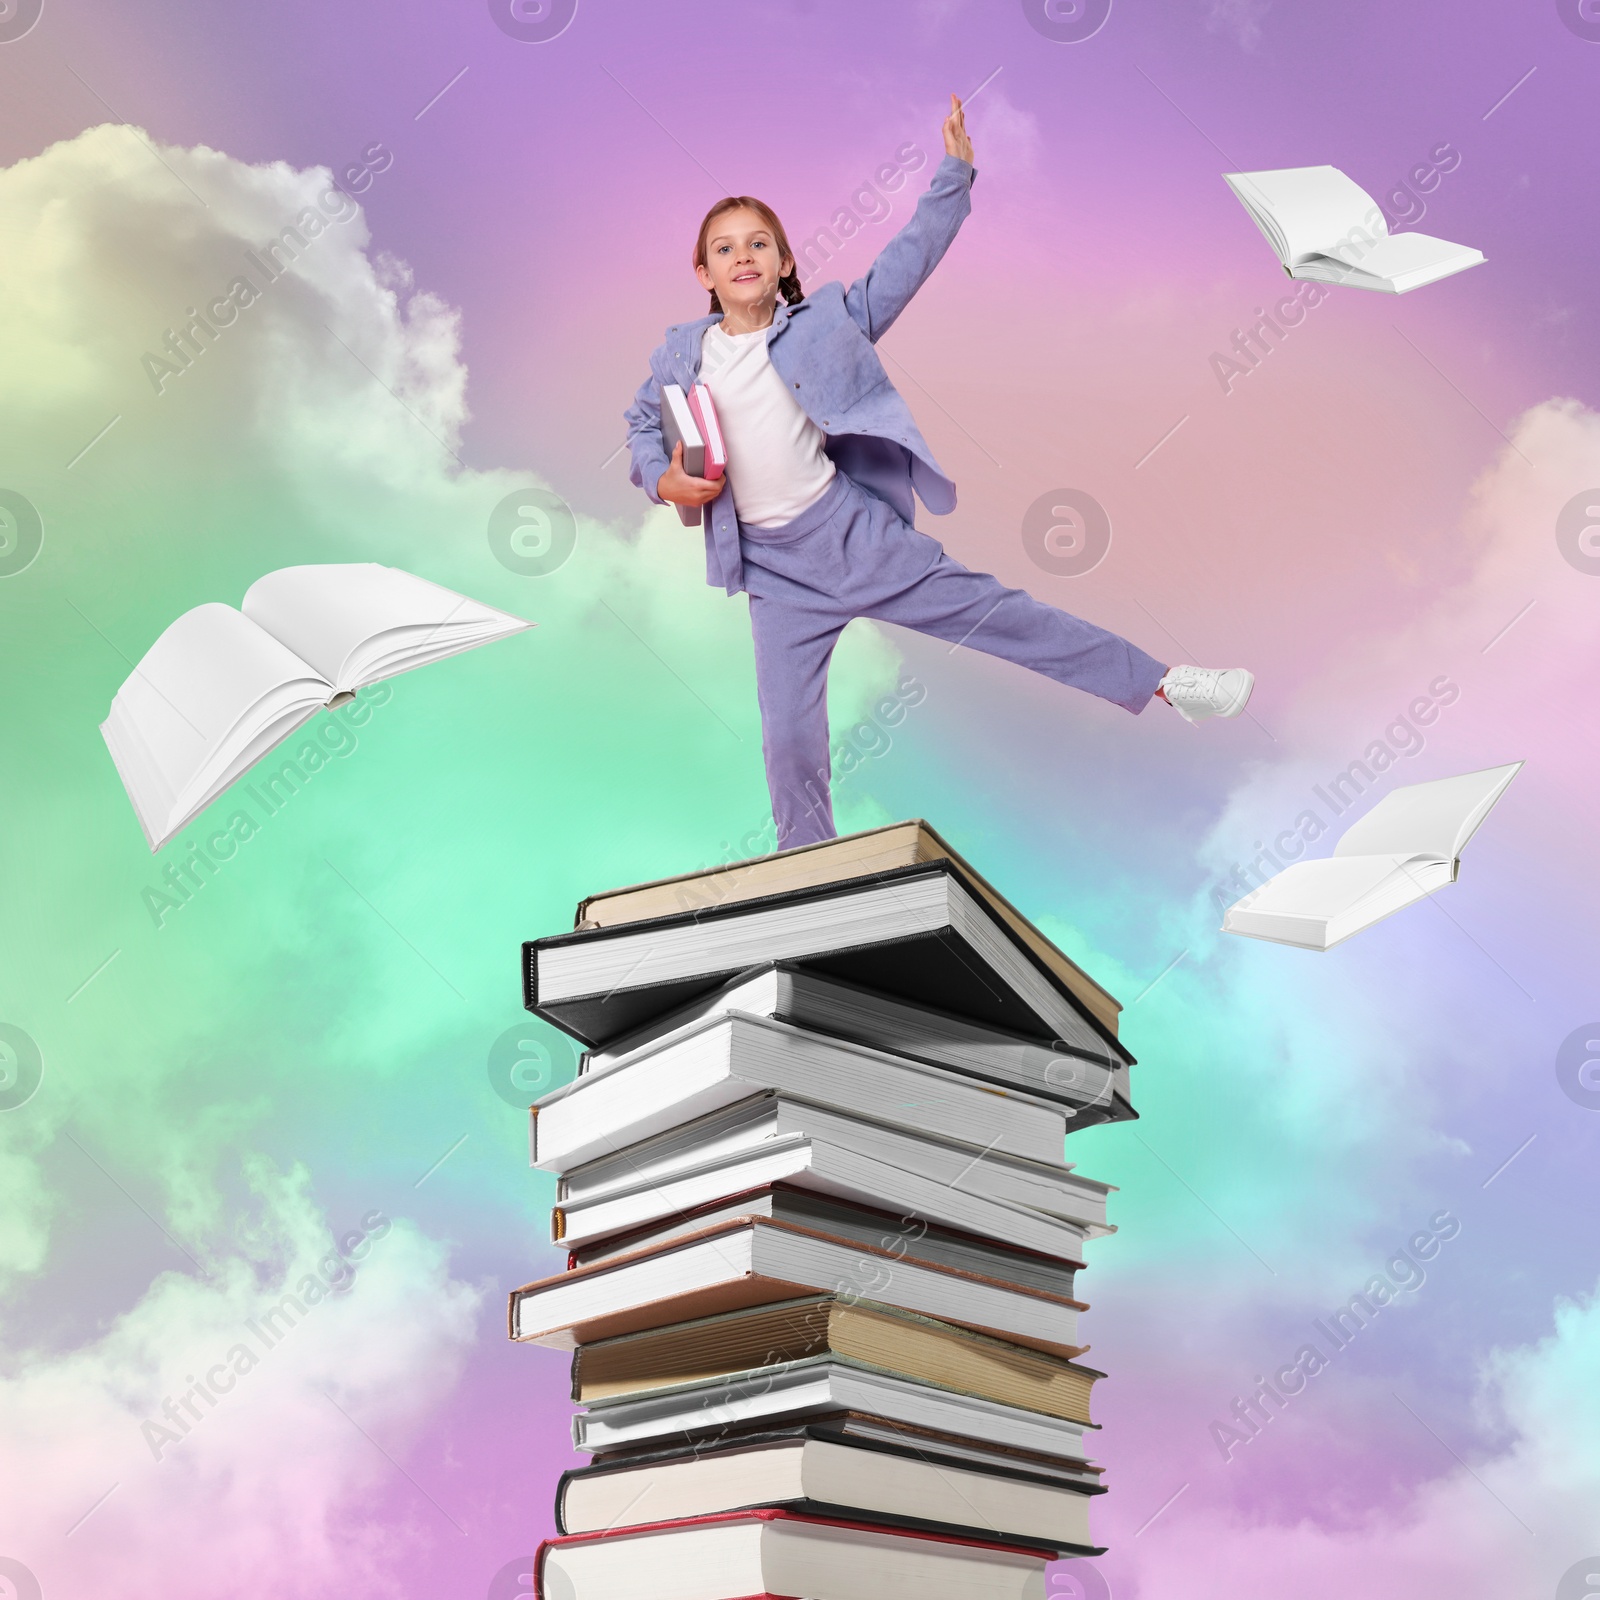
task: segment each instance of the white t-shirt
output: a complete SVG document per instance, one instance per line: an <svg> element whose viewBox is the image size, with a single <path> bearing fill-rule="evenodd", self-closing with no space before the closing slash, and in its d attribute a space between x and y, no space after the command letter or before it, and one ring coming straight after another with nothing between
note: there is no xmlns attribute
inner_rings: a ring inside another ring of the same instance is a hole
<svg viewBox="0 0 1600 1600"><path fill-rule="evenodd" d="M766 330L731 336L714 323L704 330L699 380L710 390L727 448L727 471L739 522L756 527L777 527L792 520L818 499L834 476L835 466L824 450L825 436L799 405L769 361Z"/></svg>

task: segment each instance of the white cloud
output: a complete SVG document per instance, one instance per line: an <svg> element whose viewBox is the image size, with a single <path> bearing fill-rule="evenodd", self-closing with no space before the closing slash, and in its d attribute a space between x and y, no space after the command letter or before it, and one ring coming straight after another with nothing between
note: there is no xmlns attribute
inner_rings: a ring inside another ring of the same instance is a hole
<svg viewBox="0 0 1600 1600"><path fill-rule="evenodd" d="M1230 33L1245 50L1254 49L1262 37L1262 20L1271 8L1272 0L1209 0L1206 22L1207 31Z"/></svg>
<svg viewBox="0 0 1600 1600"><path fill-rule="evenodd" d="M967 118L979 167L996 172L1011 173L1030 170L1035 166L1040 145L1040 133L1036 115L1018 108L1006 94L1003 84L996 82L985 88Z"/></svg>
<svg viewBox="0 0 1600 1600"><path fill-rule="evenodd" d="M1576 571L1558 552L1555 529L1560 511L1576 493L1600 483L1600 415L1571 400L1556 399L1534 406L1515 423L1510 440L1473 486L1458 541L1470 564L1463 580L1405 626L1382 636L1351 635L1346 652L1304 690L1294 707L1273 728L1282 752L1271 766L1258 768L1236 791L1200 854L1220 880L1237 863L1247 865L1306 809L1320 811L1331 832L1304 853L1321 856L1372 797L1392 786L1523 758L1533 764L1518 783L1533 777L1546 793L1581 794L1590 752L1570 736L1574 690L1600 662L1600 638L1593 627L1593 605L1600 578ZM1366 797L1340 816L1316 793L1357 761L1367 765ZM1412 707L1442 677L1459 692L1450 704L1412 716ZM1388 745L1387 759L1373 745Z"/></svg>
<svg viewBox="0 0 1600 1600"><path fill-rule="evenodd" d="M362 1430L399 1455L410 1433L452 1388L473 1335L479 1293L450 1277L445 1249L409 1224L371 1212L341 1233L342 1259L302 1170L283 1176L256 1162L246 1172L258 1207L208 1274L167 1272L99 1338L64 1354L34 1353L0 1383L0 1432L14 1461L8 1476L6 1524L27 1534L28 1558L46 1593L172 1593L181 1569L181 1593L238 1593L241 1572L272 1572L280 1593L364 1592L361 1573L392 1569L403 1537L392 1528L364 1533L348 1512L357 1497L392 1471ZM70 1540L63 1537L109 1489L111 1494Z"/></svg>
<svg viewBox="0 0 1600 1600"><path fill-rule="evenodd" d="M452 1277L446 1248L400 1217L370 1248L350 1290L320 1299L275 1346L254 1350L249 1322L316 1271L329 1245L308 1177L253 1168L256 1220L236 1231L224 1182L270 1101L261 1078L203 1066L249 1053L228 1030L266 1001L229 985L305 948L304 887L292 878L259 885L247 908L254 968L148 927L128 871L137 844L111 770L93 730L132 650L187 604L240 598L239 564L292 543L296 560L374 558L571 628L553 680L583 679L586 711L601 728L647 723L696 784L716 785L735 740L682 686L737 684L751 673L743 609L710 590L673 512L653 512L634 536L580 518L578 555L535 586L495 563L485 533L490 510L531 473L467 470L453 457L468 410L456 311L414 283L407 264L371 250L365 216L330 196L327 172L239 162L215 150L153 147L135 129L107 125L0 172L0 366L29 377L0 391L0 432L47 524L46 548L25 579L63 618L39 667L64 686L39 715L56 764L22 800L36 851L64 863L51 893L94 927L93 949L71 946L77 926L54 929L49 993L68 994L118 937L126 948L101 985L156 971L131 1018L99 995L12 1019L42 1040L48 1076L33 1102L0 1120L0 1274L56 1272L49 1226L77 1198L42 1155L70 1115L81 1133L138 1153L142 1196L211 1275L162 1274L102 1333L70 1349L35 1349L0 1378L6 1527L23 1531L45 1594L232 1594L261 1574L274 1593L401 1593L413 1494L350 1418L394 1455L450 1394L472 1337L478 1291ZM361 1014L361 1048L338 1056L342 1073L372 1084L416 1058L418 1026L435 1026L408 970L372 972L356 957L339 968L345 1011ZM450 732L473 728L508 793L540 776L538 741L502 746L511 695L546 729L564 713L521 678L456 711ZM224 1380L241 1344L259 1360L182 1435L155 1459L143 1423L174 1426L161 1407L218 1366ZM895 681L889 649L867 636L840 653L839 704L855 708ZM282 1103L327 1064L313 1053L274 1065L272 1094ZM215 304L228 325L176 356L166 338ZM275 279L259 265L263 246L295 226L306 242ZM640 681L641 638L681 676ZM620 740L592 733L600 754L638 780ZM506 850L527 848L524 813L505 807ZM243 893L236 878L206 888L217 917ZM385 1504L364 1521L348 1513L378 1484ZM114 416L121 420L70 474L64 467ZM70 851L42 841L90 815ZM241 276L257 291L229 314L223 301ZM61 1537L113 1484L117 1487L69 1542ZM343 958L345 929L323 925L318 933ZM66 597L101 634L75 633ZM709 691L738 719L737 690ZM759 760L753 735L739 759Z"/></svg>
<svg viewBox="0 0 1600 1600"><path fill-rule="evenodd" d="M1221 1528L1211 1508L1203 1537L1180 1517L1140 1564L1141 1593L1192 1595L1198 1600L1292 1594L1299 1600L1341 1600L1353 1593L1548 1596L1571 1564L1600 1552L1595 1510L1600 1503L1600 1461L1593 1444L1600 1435L1600 1387L1593 1378L1600 1361L1600 1295L1557 1306L1552 1332L1533 1344L1498 1350L1482 1365L1478 1401L1485 1432L1504 1442L1486 1449L1451 1441L1464 1459L1458 1464L1417 1425L1419 1442L1438 1451L1440 1470L1407 1500L1338 1530L1311 1524L1275 1525L1256 1519ZM1204 1537L1205 1561L1194 1560L1196 1538ZM1427 1399L1412 1397L1413 1409L1426 1416ZM1431 1426L1449 1428L1435 1415Z"/></svg>

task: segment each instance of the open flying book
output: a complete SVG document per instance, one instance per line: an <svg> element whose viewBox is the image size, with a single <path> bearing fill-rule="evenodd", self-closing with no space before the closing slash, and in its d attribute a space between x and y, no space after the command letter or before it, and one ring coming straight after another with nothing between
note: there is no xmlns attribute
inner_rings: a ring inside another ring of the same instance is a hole
<svg viewBox="0 0 1600 1600"><path fill-rule="evenodd" d="M688 475L713 480L722 479L727 465L726 446L709 389L703 384L695 383L687 393L678 384L663 385L661 410L663 445L669 460L677 443L683 443L683 469ZM701 526L701 507L679 505L677 509L684 526Z"/></svg>
<svg viewBox="0 0 1600 1600"><path fill-rule="evenodd" d="M1401 294L1483 262L1481 251L1411 231L1390 235L1381 207L1344 173L1330 165L1223 175L1226 181L1273 248L1290 277Z"/></svg>
<svg viewBox="0 0 1600 1600"><path fill-rule="evenodd" d="M394 568L372 563L297 566L269 573L250 586L238 611L221 603L206 603L182 615L161 634L117 693L101 730L152 851L161 847L228 786L322 707L349 699L358 688L535 625Z"/></svg>
<svg viewBox="0 0 1600 1600"><path fill-rule="evenodd" d="M1295 863L1229 908L1224 917L1223 931L1322 951L1457 880L1460 852L1524 763L1517 762L1469 774L1395 789L1346 832L1330 858Z"/></svg>

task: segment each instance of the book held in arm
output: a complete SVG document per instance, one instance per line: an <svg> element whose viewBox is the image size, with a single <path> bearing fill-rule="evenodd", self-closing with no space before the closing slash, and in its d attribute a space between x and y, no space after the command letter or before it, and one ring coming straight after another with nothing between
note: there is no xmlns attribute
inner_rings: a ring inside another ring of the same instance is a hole
<svg viewBox="0 0 1600 1600"><path fill-rule="evenodd" d="M238 611L221 603L206 603L183 614L160 635L119 690L101 731L152 851L157 850L232 783L319 710L383 679L531 628L535 625L405 572L375 563L294 566L268 574L250 586Z"/></svg>
<svg viewBox="0 0 1600 1600"><path fill-rule="evenodd" d="M1393 790L1347 830L1329 858L1295 863L1231 906L1224 916L1223 931L1322 951L1458 880L1461 851L1524 763L1520 762Z"/></svg>
<svg viewBox="0 0 1600 1600"><path fill-rule="evenodd" d="M1227 183L1274 250L1289 277L1391 293L1404 293L1479 264L1485 259L1481 251L1416 232L1390 233L1380 205L1339 169L1327 165L1223 175Z"/></svg>
<svg viewBox="0 0 1600 1600"><path fill-rule="evenodd" d="M716 481L723 477L727 463L726 447L709 389L704 384L695 383L688 392L676 384L664 384L661 390L661 414L663 447L670 462L676 445L683 445L682 469L689 476ZM676 509L683 526L701 526L702 507L678 505Z"/></svg>

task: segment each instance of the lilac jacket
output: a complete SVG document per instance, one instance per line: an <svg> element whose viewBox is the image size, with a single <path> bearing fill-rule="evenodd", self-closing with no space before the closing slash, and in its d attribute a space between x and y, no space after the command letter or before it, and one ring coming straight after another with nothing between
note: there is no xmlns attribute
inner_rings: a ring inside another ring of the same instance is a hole
<svg viewBox="0 0 1600 1600"><path fill-rule="evenodd" d="M826 450L839 470L885 501L909 524L915 517L914 491L933 514L946 514L956 506L955 485L942 472L873 348L941 259L970 210L969 192L976 172L972 165L946 154L909 222L890 240L863 277L847 288L835 281L820 286L797 305L778 304L767 339L768 358L813 423L827 436ZM721 319L711 315L668 328L666 341L651 354L650 373L625 414L632 459L630 479L659 504L656 484L669 465L661 434L660 393L662 384L675 382L687 390L699 373L703 329ZM727 486L704 510L707 582L732 594L745 589L732 491Z"/></svg>

